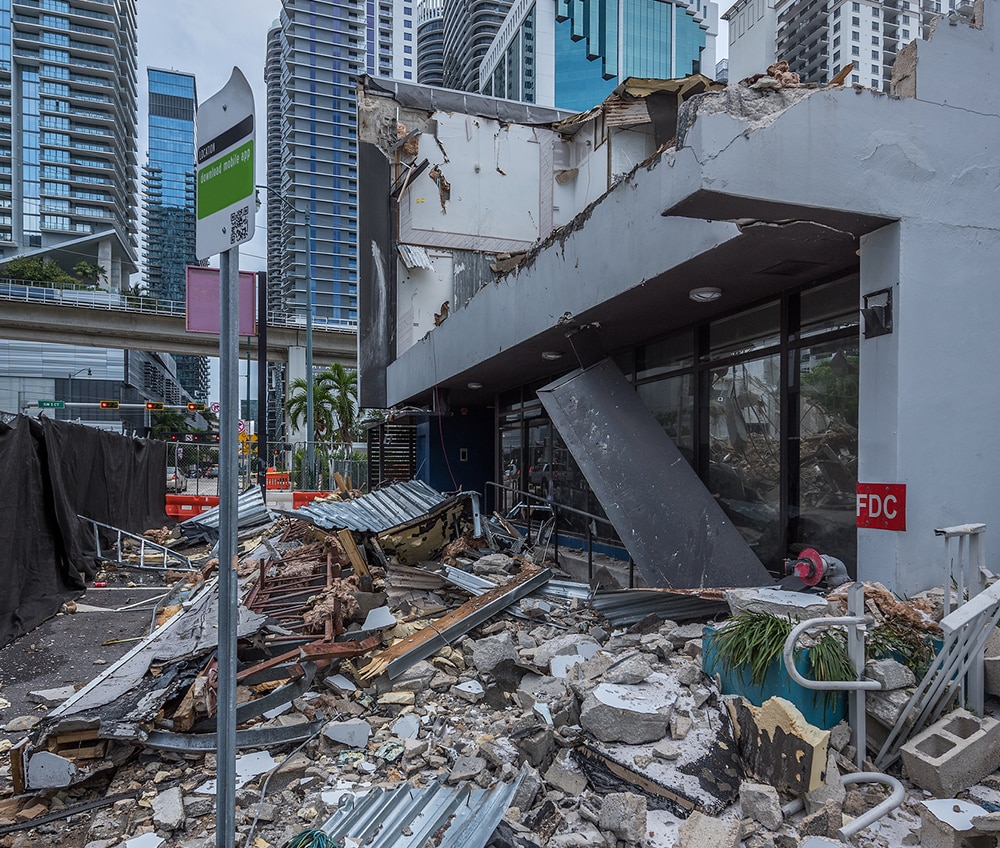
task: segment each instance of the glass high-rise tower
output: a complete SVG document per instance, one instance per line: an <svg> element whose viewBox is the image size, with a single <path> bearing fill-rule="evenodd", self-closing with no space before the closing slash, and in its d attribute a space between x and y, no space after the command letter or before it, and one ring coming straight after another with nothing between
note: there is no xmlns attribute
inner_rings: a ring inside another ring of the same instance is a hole
<svg viewBox="0 0 1000 848"><path fill-rule="evenodd" d="M150 294L164 300L184 302L186 294L186 265L197 264L195 251L195 118L197 99L195 77L187 73L150 68L147 72L148 86L148 156L143 176L144 222L144 285ZM209 365L206 356L176 356L177 376L184 389L194 398L207 400L209 388Z"/></svg>
<svg viewBox="0 0 1000 848"><path fill-rule="evenodd" d="M275 197L268 197L268 258L270 307L301 316L311 307L316 321L343 326L357 326L358 210L356 80L361 73L415 80L415 0L310 0L306 2L283 0L281 15L268 34L265 79L267 86L268 189ZM307 306L308 279L313 278L311 305Z"/></svg>
<svg viewBox="0 0 1000 848"><path fill-rule="evenodd" d="M0 171L0 260L31 253L49 256L70 272L81 259L104 270L98 282L116 291L136 268L137 102L136 0L0 0L0 132Z"/></svg>

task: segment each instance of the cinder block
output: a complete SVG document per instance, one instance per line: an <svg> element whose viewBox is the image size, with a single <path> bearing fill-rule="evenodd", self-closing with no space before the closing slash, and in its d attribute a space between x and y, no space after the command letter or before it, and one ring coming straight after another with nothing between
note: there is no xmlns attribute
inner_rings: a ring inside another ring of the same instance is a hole
<svg viewBox="0 0 1000 848"><path fill-rule="evenodd" d="M913 782L940 798L952 797L958 792L974 784L1000 766L1000 722L988 717L979 717L961 708L945 716L901 747L901 756L910 778Z"/></svg>

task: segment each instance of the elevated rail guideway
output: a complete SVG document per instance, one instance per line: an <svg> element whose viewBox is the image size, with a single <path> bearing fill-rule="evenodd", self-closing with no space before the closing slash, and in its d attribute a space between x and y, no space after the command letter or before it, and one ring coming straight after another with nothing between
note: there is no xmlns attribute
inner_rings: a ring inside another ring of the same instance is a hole
<svg viewBox="0 0 1000 848"><path fill-rule="evenodd" d="M0 338L19 341L41 341L106 348L156 351L180 355L219 356L218 334L187 332L185 326L185 303L150 297L138 297L114 292L50 288L37 283L0 279ZM313 348L314 364L321 367L338 362L353 369L357 362L357 324L327 322L314 317ZM306 347L305 315L284 313L267 315L267 357L269 361L288 362L289 349ZM252 357L257 355L257 338L252 336L250 346Z"/></svg>

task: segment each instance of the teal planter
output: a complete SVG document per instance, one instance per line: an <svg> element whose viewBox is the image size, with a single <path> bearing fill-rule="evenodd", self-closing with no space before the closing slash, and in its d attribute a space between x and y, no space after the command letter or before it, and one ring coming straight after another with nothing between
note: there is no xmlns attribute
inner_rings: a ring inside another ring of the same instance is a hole
<svg viewBox="0 0 1000 848"><path fill-rule="evenodd" d="M847 717L847 696L843 692L809 690L796 683L786 672L781 656L770 665L761 685L752 683L749 668L738 668L724 671L715 639L716 628L706 625L703 632L703 670L706 675L720 677L722 694L739 695L758 707L771 697L781 697L793 703L809 723L822 729L830 729ZM805 677L809 677L808 648L796 653L796 669Z"/></svg>

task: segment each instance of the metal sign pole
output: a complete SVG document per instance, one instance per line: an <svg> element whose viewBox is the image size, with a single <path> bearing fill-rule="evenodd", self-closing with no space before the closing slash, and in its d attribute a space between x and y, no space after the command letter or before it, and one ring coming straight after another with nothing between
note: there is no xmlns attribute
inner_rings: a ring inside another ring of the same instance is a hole
<svg viewBox="0 0 1000 848"><path fill-rule="evenodd" d="M237 415L239 407L239 390L238 283L239 251L238 246L220 254L220 365L221 391L219 467L219 529L218 684L217 741L216 848L234 848L235 832L236 671L236 637L238 610L236 565L238 477L237 462Z"/></svg>

